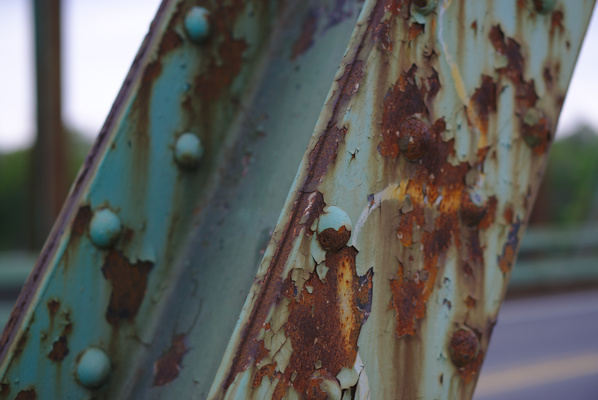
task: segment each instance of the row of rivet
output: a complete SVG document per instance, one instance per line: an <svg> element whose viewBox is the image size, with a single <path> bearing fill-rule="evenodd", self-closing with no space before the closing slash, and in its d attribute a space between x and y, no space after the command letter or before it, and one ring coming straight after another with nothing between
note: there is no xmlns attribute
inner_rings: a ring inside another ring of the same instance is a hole
<svg viewBox="0 0 598 400"><path fill-rule="evenodd" d="M80 384L89 389L94 389L103 385L107 380L110 374L112 366L110 357L104 350L94 347L88 347L78 359L76 371L77 378ZM93 244L102 249L109 248L117 242L122 230L122 224L118 216L111 209L103 208L95 212L90 224L90 238ZM181 168L188 169L193 169L198 166L203 154L203 147L200 140L195 134L187 132L179 136L175 144L174 153L174 159ZM201 7L193 7L188 12L184 20L184 26L189 39L195 43L200 43L207 39L209 32L208 10Z"/></svg>

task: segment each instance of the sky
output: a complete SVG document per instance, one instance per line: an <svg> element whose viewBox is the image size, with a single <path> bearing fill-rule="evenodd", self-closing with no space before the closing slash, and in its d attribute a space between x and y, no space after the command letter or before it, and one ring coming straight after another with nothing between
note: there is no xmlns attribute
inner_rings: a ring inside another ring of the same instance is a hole
<svg viewBox="0 0 598 400"><path fill-rule="evenodd" d="M97 135L105 119L154 16L161 0L63 0L63 118L66 126L82 133L92 139ZM33 18L32 0L0 0L0 115L0 153L25 147L31 144L35 129L35 108ZM588 124L598 131L598 75L595 70L598 63L598 7L595 8L576 67L557 128L557 137L573 131L578 125Z"/></svg>

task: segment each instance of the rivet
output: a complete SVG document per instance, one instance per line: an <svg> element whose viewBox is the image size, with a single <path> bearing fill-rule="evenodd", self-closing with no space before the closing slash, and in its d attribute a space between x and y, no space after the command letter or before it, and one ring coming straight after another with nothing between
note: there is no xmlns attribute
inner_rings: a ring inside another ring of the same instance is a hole
<svg viewBox="0 0 598 400"><path fill-rule="evenodd" d="M476 226L481 222L487 211L487 197L483 192L483 191L476 187L469 187L463 191L461 201L461 217L465 225L472 227Z"/></svg>
<svg viewBox="0 0 598 400"><path fill-rule="evenodd" d="M533 7L535 11L541 14L546 14L550 12L554 9L556 2L556 0L532 0Z"/></svg>
<svg viewBox="0 0 598 400"><path fill-rule="evenodd" d="M469 329L459 329L453 333L449 346L449 351L452 362L459 368L464 367L474 361L478 354L479 350L479 341L477 335Z"/></svg>
<svg viewBox="0 0 598 400"><path fill-rule="evenodd" d="M548 120L540 109L536 108L529 108L523 116L521 129L524 141L532 148L550 140L550 125Z"/></svg>
<svg viewBox="0 0 598 400"><path fill-rule="evenodd" d="M201 7L192 7L187 13L185 17L184 24L187 34L192 41L196 43L200 43L204 41L209 35L210 27L208 18L209 12L205 8Z"/></svg>
<svg viewBox="0 0 598 400"><path fill-rule="evenodd" d="M427 152L429 148L430 136L430 131L425 123L416 118L409 118L402 123L399 128L399 148L402 154L408 161L415 162L424 156Z"/></svg>
<svg viewBox="0 0 598 400"><path fill-rule="evenodd" d="M413 0L412 5L413 11L422 15L425 16L427 15L434 10L437 4L437 0Z"/></svg>
<svg viewBox="0 0 598 400"><path fill-rule="evenodd" d="M101 248L107 248L113 245L117 240L122 229L121 221L117 215L109 209L105 208L104 209L100 209L95 212L91 221L90 228L90 237L92 242L97 246Z"/></svg>
<svg viewBox="0 0 598 400"><path fill-rule="evenodd" d="M324 250L335 252L341 249L348 241L351 235L351 221L347 213L337 206L328 206L323 209L324 213L319 218L317 232L318 241Z"/></svg>
<svg viewBox="0 0 598 400"><path fill-rule="evenodd" d="M79 382L85 387L91 389L98 388L107 381L111 371L111 362L109 357L102 349L90 347L91 348L86 349L79 359L76 371Z"/></svg>
<svg viewBox="0 0 598 400"><path fill-rule="evenodd" d="M203 147L199 138L194 133L183 133L177 140L175 146L175 159L182 168L193 169L198 166L204 151Z"/></svg>

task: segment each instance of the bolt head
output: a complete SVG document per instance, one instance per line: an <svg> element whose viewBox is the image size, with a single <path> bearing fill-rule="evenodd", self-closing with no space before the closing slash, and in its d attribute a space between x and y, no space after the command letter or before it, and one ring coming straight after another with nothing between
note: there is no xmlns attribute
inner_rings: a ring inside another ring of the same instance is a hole
<svg viewBox="0 0 598 400"><path fill-rule="evenodd" d="M351 220L345 211L336 206L328 206L324 208L324 213L320 216L318 221L317 236L319 242L324 250L335 252L344 247L348 241L351 235Z"/></svg>
<svg viewBox="0 0 598 400"><path fill-rule="evenodd" d="M434 10L437 4L437 0L415 0L410 4L412 4L412 8L413 12L417 13L423 16L427 15Z"/></svg>
<svg viewBox="0 0 598 400"><path fill-rule="evenodd" d="M427 125L423 122L416 118L409 118L402 123L399 128L399 148L403 156L409 161L414 162L422 158L427 152L429 148L431 135Z"/></svg>
<svg viewBox="0 0 598 400"><path fill-rule="evenodd" d="M94 389L99 387L107 381L111 371L111 362L109 356L102 349L91 347L84 351L78 362L76 372L78 380L83 386L90 389Z"/></svg>
<svg viewBox="0 0 598 400"><path fill-rule="evenodd" d="M177 140L175 146L175 161L182 167L188 169L196 169L202 157L204 150L200 140L197 136L192 133L183 133Z"/></svg>
<svg viewBox="0 0 598 400"><path fill-rule="evenodd" d="M186 33L192 41L198 44L206 40L209 35L210 27L208 17L209 11L202 7L192 7L185 16L184 24Z"/></svg>
<svg viewBox="0 0 598 400"><path fill-rule="evenodd" d="M121 221L115 213L109 209L99 209L93 215L90 226L90 237L92 242L97 246L101 248L109 248L117 241L122 229Z"/></svg>
<svg viewBox="0 0 598 400"><path fill-rule="evenodd" d="M476 334L472 331L468 329L459 329L453 333L449 346L449 351L451 359L456 366L460 368L470 364L477 357L479 350L479 340Z"/></svg>

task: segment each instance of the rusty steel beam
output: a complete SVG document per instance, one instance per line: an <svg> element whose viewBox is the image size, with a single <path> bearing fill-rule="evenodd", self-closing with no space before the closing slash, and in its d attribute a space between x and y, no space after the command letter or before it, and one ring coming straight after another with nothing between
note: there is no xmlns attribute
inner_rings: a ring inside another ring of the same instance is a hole
<svg viewBox="0 0 598 400"><path fill-rule="evenodd" d="M594 2L509 0L500 2L395 0L217 1L166 0L162 5L104 127L75 184L0 339L0 398L99 398L320 399L471 398L518 247L542 175L557 119Z"/></svg>

